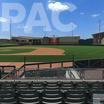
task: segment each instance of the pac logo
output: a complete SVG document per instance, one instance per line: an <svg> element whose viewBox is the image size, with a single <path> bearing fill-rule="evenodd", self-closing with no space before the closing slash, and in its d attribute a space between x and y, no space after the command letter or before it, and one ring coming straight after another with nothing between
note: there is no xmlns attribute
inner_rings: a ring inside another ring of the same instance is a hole
<svg viewBox="0 0 104 104"><path fill-rule="evenodd" d="M2 25L2 31L9 31L10 29L10 22L14 24L16 23L20 23L24 21L26 19L25 25L24 32L31 32L34 26L35 27L42 27L43 29L43 31L52 31L52 26L58 30L62 32L68 32L74 30L77 26L76 24L72 22L65 24L62 23L60 19L60 15L62 11L51 11L51 21L49 21L46 10L45 9L43 3L39 2L36 2L32 4L31 9L29 13L27 12L25 6L21 3L2 3L1 6L2 13L2 17L6 18L9 21L7 22L3 22ZM67 11L71 13L72 12L76 10L76 9L74 4L70 4L73 5L73 9L70 9L70 7ZM13 15L12 17L11 12L14 11L16 12L16 15ZM41 18L37 20L36 18L38 13L39 17Z"/></svg>

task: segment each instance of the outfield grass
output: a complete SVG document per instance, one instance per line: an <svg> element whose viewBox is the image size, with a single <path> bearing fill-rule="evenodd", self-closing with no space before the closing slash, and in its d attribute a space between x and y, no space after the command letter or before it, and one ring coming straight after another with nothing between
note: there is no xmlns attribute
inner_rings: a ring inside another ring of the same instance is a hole
<svg viewBox="0 0 104 104"><path fill-rule="evenodd" d="M18 45L14 42L0 42L0 47L7 46L13 46Z"/></svg>
<svg viewBox="0 0 104 104"><path fill-rule="evenodd" d="M61 61L72 60L73 58L72 54L73 55L74 55L75 60L79 60L92 59L104 59L104 46L23 46L19 47L4 47L0 48L0 61L3 62L20 62L24 61L24 56L18 55L13 56L11 55L6 56L1 54L12 54L17 53L30 52L34 50L38 47L44 47L55 48L64 49L65 51L65 55L63 56L49 56L51 55L45 56L44 55L38 56L28 56L27 54L26 59L26 61L31 62L41 62L56 61Z"/></svg>
<svg viewBox="0 0 104 104"><path fill-rule="evenodd" d="M7 48L9 49L2 49L0 50L0 54L11 54L24 53L33 51L35 49L11 49Z"/></svg>

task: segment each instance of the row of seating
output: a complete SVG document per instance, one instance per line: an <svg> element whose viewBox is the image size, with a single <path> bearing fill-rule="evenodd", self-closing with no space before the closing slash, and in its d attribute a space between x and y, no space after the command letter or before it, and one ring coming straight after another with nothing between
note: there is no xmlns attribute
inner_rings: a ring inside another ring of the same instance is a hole
<svg viewBox="0 0 104 104"><path fill-rule="evenodd" d="M0 82L0 89L4 88L7 89L20 89L18 88L22 89L33 88L37 90L40 89L40 90L44 90L46 88L52 88L50 87L54 88L58 88L58 89L66 91L72 89L76 89L85 90L83 89L91 90L95 90L93 89L97 90L98 89L99 90L104 89L104 83L98 82L92 82L94 83L90 82L60 82L62 81L54 82L45 82L47 81L39 82L34 82L30 81L32 82Z"/></svg>
<svg viewBox="0 0 104 104"><path fill-rule="evenodd" d="M62 81L56 82L48 82L45 81L41 82L0 82L0 104L92 104L92 93L103 93L104 91L104 83L98 82L93 82L95 83L89 82L90 83L84 82L60 82Z"/></svg>

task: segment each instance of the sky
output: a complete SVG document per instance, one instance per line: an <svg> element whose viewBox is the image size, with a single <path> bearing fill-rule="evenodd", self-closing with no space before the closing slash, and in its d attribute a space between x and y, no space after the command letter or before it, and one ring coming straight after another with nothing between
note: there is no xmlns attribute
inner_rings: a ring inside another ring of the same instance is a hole
<svg viewBox="0 0 104 104"><path fill-rule="evenodd" d="M21 36L40 37L48 36L50 37L54 36L58 37L65 36L72 36L72 32L74 36L79 36L82 38L91 38L93 33L99 32L99 23L100 25L100 32L104 31L104 0L0 0L0 38L10 38L10 29L7 27L10 26L10 22L11 24L11 32L12 36ZM10 10L8 14L8 9Z"/></svg>

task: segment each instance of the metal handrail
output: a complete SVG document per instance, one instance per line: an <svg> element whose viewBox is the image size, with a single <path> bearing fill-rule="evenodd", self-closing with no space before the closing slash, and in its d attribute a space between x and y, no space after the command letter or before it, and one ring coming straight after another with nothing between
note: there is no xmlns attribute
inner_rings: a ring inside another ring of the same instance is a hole
<svg viewBox="0 0 104 104"><path fill-rule="evenodd" d="M5 79L6 78L13 73L15 73L16 75L15 71L16 73L16 70L12 70L12 71L0 79Z"/></svg>

